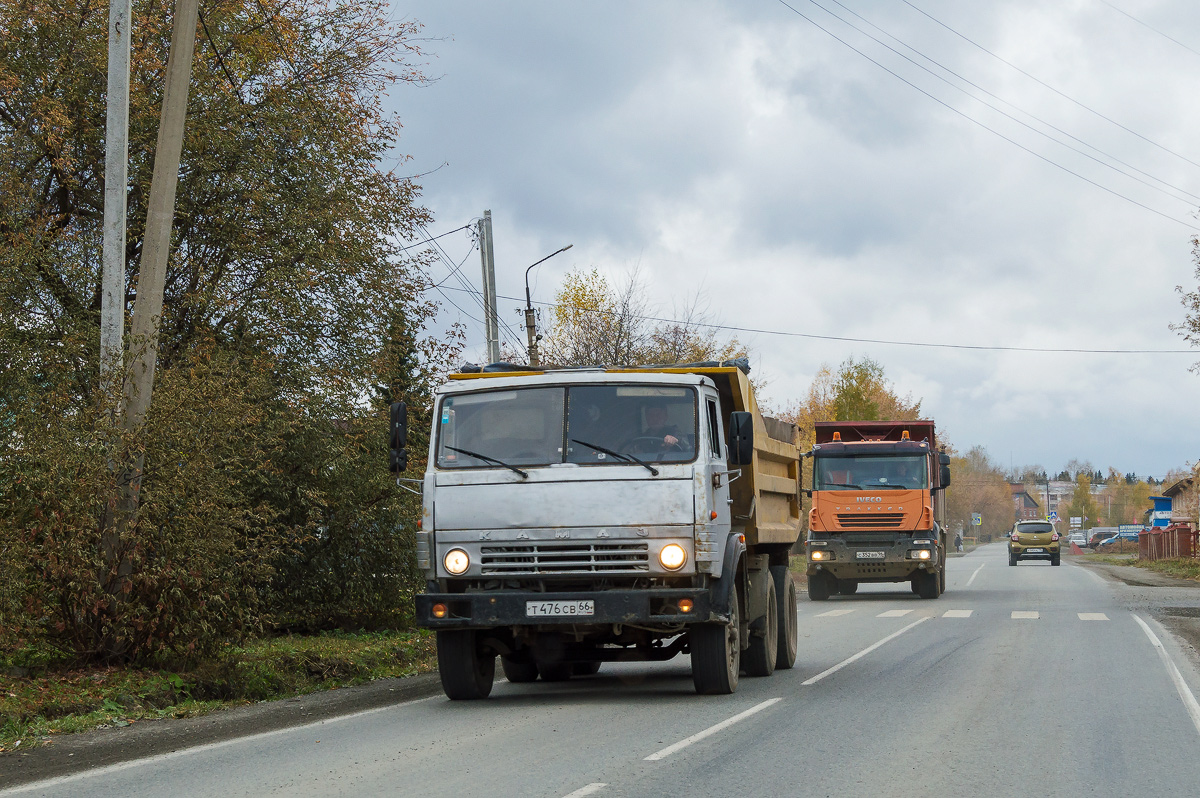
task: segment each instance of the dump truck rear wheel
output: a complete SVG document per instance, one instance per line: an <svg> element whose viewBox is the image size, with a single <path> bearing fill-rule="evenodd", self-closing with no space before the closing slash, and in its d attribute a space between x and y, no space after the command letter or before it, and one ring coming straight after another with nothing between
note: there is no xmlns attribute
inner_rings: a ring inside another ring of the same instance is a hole
<svg viewBox="0 0 1200 798"><path fill-rule="evenodd" d="M798 646L798 615L796 586L786 565L771 566L771 573L774 580L779 607L778 616L779 628L777 639L776 669L791 669L795 664Z"/></svg>
<svg viewBox="0 0 1200 798"><path fill-rule="evenodd" d="M529 660L518 660L501 654L501 666L506 679L512 683L526 683L535 681L538 676L537 664Z"/></svg>
<svg viewBox="0 0 1200 798"><path fill-rule="evenodd" d="M824 572L818 572L809 577L808 582L808 593L810 600L817 601L823 601L829 598L831 592L831 584L834 579Z"/></svg>
<svg viewBox="0 0 1200 798"><path fill-rule="evenodd" d="M539 661L536 665L537 671L543 681L552 682L565 681L571 678L572 672L572 664L561 662L549 662Z"/></svg>
<svg viewBox="0 0 1200 798"><path fill-rule="evenodd" d="M471 700L485 698L490 694L494 682L495 666L495 654L486 652L480 647L476 630L441 630L436 635L439 674L445 694L452 700Z"/></svg>
<svg viewBox="0 0 1200 798"><path fill-rule="evenodd" d="M741 667L740 628L740 610L736 585L731 598L730 619L728 623L706 623L694 625L690 632L690 642L693 679L698 694L731 694L736 691Z"/></svg>
<svg viewBox="0 0 1200 798"><path fill-rule="evenodd" d="M744 658L744 665L747 675L754 677L769 677L775 670L778 645L778 604L774 579L766 579L766 612L761 636L751 633Z"/></svg>

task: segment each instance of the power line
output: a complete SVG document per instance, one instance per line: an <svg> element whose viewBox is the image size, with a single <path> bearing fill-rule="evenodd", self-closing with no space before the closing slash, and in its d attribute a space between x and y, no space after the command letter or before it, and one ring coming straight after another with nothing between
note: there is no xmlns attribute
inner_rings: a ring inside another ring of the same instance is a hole
<svg viewBox="0 0 1200 798"><path fill-rule="evenodd" d="M1184 226L1192 230L1196 229L1197 225L1178 219L1124 195L1117 191L1090 179L1025 146L956 108L908 80L854 46L794 7L784 0L777 0L781 4L820 30L899 80L947 109L1039 159L1104 191L1163 218Z"/></svg>
<svg viewBox="0 0 1200 798"><path fill-rule="evenodd" d="M991 345L974 345L877 339L824 335L791 331L724 325L702 322L692 322L664 317L630 314L630 317L647 321L662 322L725 331L854 343L863 343L924 348L954 349L959 350L1081 354L1183 354L1196 355L1197 351L1188 349L1102 349L1030 347ZM566 307L585 312L606 315L619 315L614 312L561 303L543 302L534 300L533 304L549 307ZM522 298L501 295L497 297L517 302L524 302Z"/></svg>
<svg viewBox="0 0 1200 798"><path fill-rule="evenodd" d="M1157 29L1140 19L1132 15L1120 8L1105 0L1100 1L1121 14L1185 49L1197 55L1200 55L1200 51L1198 51L1180 41Z"/></svg>
<svg viewBox="0 0 1200 798"><path fill-rule="evenodd" d="M1006 100L925 54L867 19L838 0L831 0L835 4L916 55L979 91L1060 134L1098 153L1104 157L1152 180L1200 202L1200 196L1155 176L1116 157ZM902 53L825 7L815 0L808 0L830 15L861 33L905 60L974 100L978 101L1014 122L1043 137L1101 165L1165 195L1192 206L1191 202L1164 189L1133 176L1122 170L1064 142L1045 132L1034 127L980 98L975 96Z"/></svg>
<svg viewBox="0 0 1200 798"><path fill-rule="evenodd" d="M943 28L1042 86L1074 104L1163 151L1168 153L1194 166L1200 167L1200 164L1133 130L1041 80L966 36L915 5L909 0L901 0L905 4Z"/></svg>
<svg viewBox="0 0 1200 798"><path fill-rule="evenodd" d="M409 249L426 245L433 241L460 231L465 230L471 227L470 223L464 225L436 236L428 237L424 241L419 241L413 244L401 248L400 251L406 251ZM423 226L421 231L425 231L427 236L429 235Z"/></svg>

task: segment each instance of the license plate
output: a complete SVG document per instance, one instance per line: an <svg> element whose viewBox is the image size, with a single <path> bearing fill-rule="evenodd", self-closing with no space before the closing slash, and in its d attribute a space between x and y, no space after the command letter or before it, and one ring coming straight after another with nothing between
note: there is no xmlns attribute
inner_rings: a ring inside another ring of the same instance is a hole
<svg viewBox="0 0 1200 798"><path fill-rule="evenodd" d="M883 551L859 551L855 553L857 559L885 559L886 553Z"/></svg>
<svg viewBox="0 0 1200 798"><path fill-rule="evenodd" d="M594 600L574 600L572 601L527 601L526 606L526 617L556 617L589 616L594 615Z"/></svg>
<svg viewBox="0 0 1200 798"><path fill-rule="evenodd" d="M1044 548L1027 548L1026 551L1030 553L1044 553Z"/></svg>

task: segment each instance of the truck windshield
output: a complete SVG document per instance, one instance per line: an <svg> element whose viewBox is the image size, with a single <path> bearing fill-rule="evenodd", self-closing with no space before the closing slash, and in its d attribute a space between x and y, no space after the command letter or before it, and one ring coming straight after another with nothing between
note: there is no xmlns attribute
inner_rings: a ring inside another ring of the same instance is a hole
<svg viewBox="0 0 1200 798"><path fill-rule="evenodd" d="M926 459L920 456L866 455L850 456L819 456L815 458L814 475L814 490L826 490L925 489L929 486Z"/></svg>
<svg viewBox="0 0 1200 798"><path fill-rule="evenodd" d="M611 465L641 462L690 462L696 457L696 392L686 387L631 385L607 385L516 389L445 396L441 404L438 427L437 465L441 468L523 467L567 462L596 465Z"/></svg>

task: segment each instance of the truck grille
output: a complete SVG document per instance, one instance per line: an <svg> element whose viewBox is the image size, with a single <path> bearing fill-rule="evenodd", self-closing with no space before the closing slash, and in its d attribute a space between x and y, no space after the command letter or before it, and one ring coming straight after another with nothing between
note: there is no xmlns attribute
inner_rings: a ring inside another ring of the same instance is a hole
<svg viewBox="0 0 1200 798"><path fill-rule="evenodd" d="M840 527L844 529L899 528L902 524L904 518L903 513L837 513L836 519Z"/></svg>
<svg viewBox="0 0 1200 798"><path fill-rule="evenodd" d="M641 572L650 570L647 543L553 543L547 542L518 545L486 546L481 548L481 566L483 574L551 574L574 573Z"/></svg>

